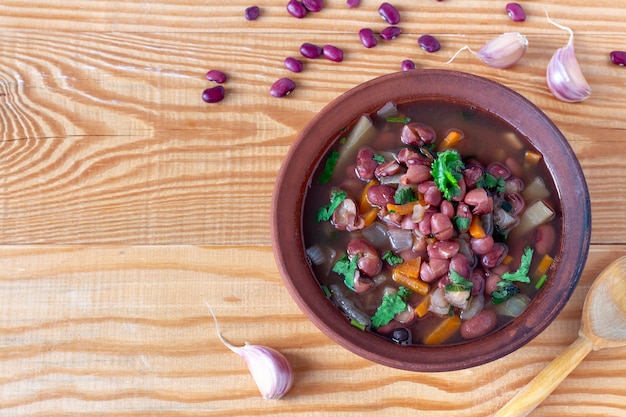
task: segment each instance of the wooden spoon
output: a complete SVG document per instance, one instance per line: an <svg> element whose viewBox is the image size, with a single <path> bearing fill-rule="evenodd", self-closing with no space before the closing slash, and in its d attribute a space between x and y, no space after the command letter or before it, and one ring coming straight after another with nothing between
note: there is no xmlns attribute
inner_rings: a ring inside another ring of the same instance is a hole
<svg viewBox="0 0 626 417"><path fill-rule="evenodd" d="M517 417L526 416L537 407L586 356L590 351L626 345L626 256L620 258L612 263L601 272L589 290L583 308L581 328L578 339L574 342L545 368L529 383L516 394L494 417Z"/></svg>

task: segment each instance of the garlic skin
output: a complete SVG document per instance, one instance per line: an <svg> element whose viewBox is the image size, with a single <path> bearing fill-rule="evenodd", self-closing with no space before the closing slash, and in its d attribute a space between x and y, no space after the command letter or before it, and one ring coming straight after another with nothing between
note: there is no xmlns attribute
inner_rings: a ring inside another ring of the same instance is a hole
<svg viewBox="0 0 626 417"><path fill-rule="evenodd" d="M565 102L580 102L586 100L591 94L591 89L583 74L575 54L573 42L573 31L569 28L556 23L549 18L546 13L547 18L549 22L558 27L569 32L570 36L568 43L565 47L560 48L554 53L549 62L546 73L546 78L548 87L552 94L558 99Z"/></svg>
<svg viewBox="0 0 626 417"><path fill-rule="evenodd" d="M272 348L259 345L252 345L247 342L241 347L234 346L225 340L222 335L215 315L211 306L205 300L205 303L209 309L214 320L218 336L221 342L233 352L239 355L245 362L260 392L264 399L279 399L285 395L292 387L294 379L294 372L289 362L283 354Z"/></svg>
<svg viewBox="0 0 626 417"><path fill-rule="evenodd" d="M516 64L524 55L528 46L528 41L526 37L518 32L505 33L489 41L477 52L474 51L467 45L458 50L446 64L451 63L461 51L468 50L477 57L485 64L494 68L503 69L508 68Z"/></svg>
<svg viewBox="0 0 626 417"><path fill-rule="evenodd" d="M476 54L486 65L495 68L503 69L508 68L516 64L524 55L528 46L528 42L527 38L518 32L505 33L487 42Z"/></svg>

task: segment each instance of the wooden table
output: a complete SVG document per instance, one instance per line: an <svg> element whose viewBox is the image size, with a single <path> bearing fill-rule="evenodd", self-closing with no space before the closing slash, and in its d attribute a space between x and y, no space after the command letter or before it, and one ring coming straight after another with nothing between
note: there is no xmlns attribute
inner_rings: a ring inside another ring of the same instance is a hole
<svg viewBox="0 0 626 417"><path fill-rule="evenodd" d="M386 26L376 12L380 2L364 0L358 8L348 10L344 0L325 0L325 10L298 20L286 14L285 0L259 2L261 17L247 22L243 11L254 2L237 0L182 1L4 0L0 6L0 279L0 415L179 416L490 416L576 338L584 298L597 273L611 261L626 253L626 224L624 182L626 175L626 69L610 64L609 51L626 49L625 9L615 1L522 2L529 18L523 23L512 22L504 11L505 0L394 0L402 16L402 36L366 50L356 35L363 26L379 31ZM550 116L568 138L582 165L590 189L593 213L592 247L582 279L568 305L553 324L526 347L490 364L456 372L412 373L373 364L334 344L307 320L288 295L275 266L270 241L270 202L277 172L298 132L325 104L359 83L399 70L402 59L413 59L419 68L445 68L466 71L501 82L526 96ZM532 416L626 416L626 348L592 352ZM247 341L280 349L292 363L297 376L290 394L280 401L263 401L242 360L219 343L205 300L215 308L225 337L238 346ZM577 57L594 93L585 103L570 104L555 100L545 85L545 69L553 52L568 42L568 34L547 22L544 10L556 21L574 29ZM468 52L445 64L464 44L478 50L487 40L511 30L523 32L531 44L522 62L508 70L489 69ZM337 45L346 52L343 63L306 59L303 73L291 74L283 66L284 57L297 55L302 42ZM227 72L226 99L214 105L200 100L209 68ZM268 95L273 81L288 75L298 84L292 95L279 100ZM415 42L425 32L436 36L442 44L441 52L427 55Z"/></svg>

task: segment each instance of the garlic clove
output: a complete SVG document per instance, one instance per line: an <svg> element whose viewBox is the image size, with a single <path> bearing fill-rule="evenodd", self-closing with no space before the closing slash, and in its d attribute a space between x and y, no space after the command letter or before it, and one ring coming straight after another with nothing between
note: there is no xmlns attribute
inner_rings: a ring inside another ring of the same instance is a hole
<svg viewBox="0 0 626 417"><path fill-rule="evenodd" d="M231 344L225 340L221 333L217 319L211 306L205 300L205 303L209 309L214 320L218 336L221 342L233 352L239 355L245 362L260 392L264 399L279 399L285 395L292 387L294 379L294 372L288 360L281 352L269 347L258 345L252 345L246 342L243 347L238 347Z"/></svg>
<svg viewBox="0 0 626 417"><path fill-rule="evenodd" d="M516 64L524 55L528 46L528 42L527 38L518 32L505 33L487 42L476 54L485 64L491 67L501 69L508 68Z"/></svg>
<svg viewBox="0 0 626 417"><path fill-rule="evenodd" d="M586 100L591 94L591 89L583 74L578 61L576 57L573 42L573 31L569 28L561 25L551 20L546 11L546 15L549 22L558 27L569 32L570 36L568 43L565 47L560 48L554 53L549 62L546 73L546 78L548 87L551 92L557 99L567 102L578 102Z"/></svg>

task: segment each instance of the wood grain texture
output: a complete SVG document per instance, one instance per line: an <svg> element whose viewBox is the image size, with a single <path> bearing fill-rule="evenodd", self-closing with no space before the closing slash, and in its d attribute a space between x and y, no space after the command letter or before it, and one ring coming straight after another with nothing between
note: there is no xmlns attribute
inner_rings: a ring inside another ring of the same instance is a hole
<svg viewBox="0 0 626 417"><path fill-rule="evenodd" d="M380 2L363 0L357 9L347 9L344 0L325 0L325 10L298 20L287 15L284 0L261 2L261 17L255 22L244 21L243 11L253 3L236 0L126 1L74 0L4 0L0 5L0 257L0 416L306 416L490 416L576 338L584 297L595 276L611 261L626 253L626 197L623 192L626 119L626 70L609 63L609 51L626 48L625 11L618 2L603 0L589 4L580 0L523 2L529 19L513 24L503 10L506 2L491 0L394 0L402 15L402 36L368 50L361 46L356 32L364 26L380 31L385 25L376 12ZM328 102L362 82L399 70L402 59L413 59L419 68L446 68L466 71L498 81L522 93L556 122L579 158L590 189L593 221L591 254L577 291L555 322L529 345L494 363L462 371L432 374L411 373L374 365L335 345L302 315L282 285L272 256L269 233L270 204L276 175L299 131ZM531 416L626 416L626 351L615 349L592 353ZM296 369L295 387L283 401L263 401L242 361L219 343L204 301L216 308L225 337L236 345L248 341L278 348L286 354ZM545 69L554 50L567 44L568 34L546 22L546 9L553 19L574 29L577 56L594 93L588 101L575 105L553 99L545 86ZM468 52L447 64L448 59L465 44L476 50L498 34L521 30L531 42L524 60L509 70L489 69ZM297 56L301 42L339 45L345 52L344 63L305 59L305 71L294 75L282 67L285 56ZM203 76L211 68L227 71L226 100L212 106L202 102L201 91L211 85ZM268 96L272 82L289 75L298 86L285 100ZM437 36L443 47L437 54L425 54L415 42L423 32Z"/></svg>

